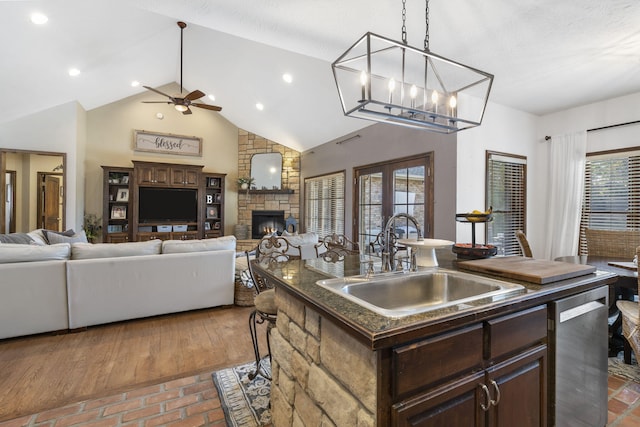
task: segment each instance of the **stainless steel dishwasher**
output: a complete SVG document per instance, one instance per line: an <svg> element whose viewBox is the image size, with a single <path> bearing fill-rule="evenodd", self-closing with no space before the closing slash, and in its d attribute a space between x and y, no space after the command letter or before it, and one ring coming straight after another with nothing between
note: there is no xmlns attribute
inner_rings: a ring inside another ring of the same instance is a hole
<svg viewBox="0 0 640 427"><path fill-rule="evenodd" d="M559 427L572 426L607 426L607 387L608 327L607 323L608 309L608 286L598 288L553 302L550 306L549 315L549 326L551 347L550 362L550 377L551 383L555 382L555 389L550 387L551 411L551 424Z"/></svg>

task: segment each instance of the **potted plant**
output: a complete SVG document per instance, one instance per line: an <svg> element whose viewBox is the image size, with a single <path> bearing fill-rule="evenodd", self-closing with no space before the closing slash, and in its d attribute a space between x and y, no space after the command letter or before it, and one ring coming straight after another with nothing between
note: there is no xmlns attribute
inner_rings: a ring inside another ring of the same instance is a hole
<svg viewBox="0 0 640 427"><path fill-rule="evenodd" d="M255 180L253 177L240 177L237 182L240 189L248 191L251 187Z"/></svg>
<svg viewBox="0 0 640 427"><path fill-rule="evenodd" d="M93 214L85 214L84 219L83 227L82 227L85 232L88 242L95 243L95 241L99 235L102 229L102 219L97 217L97 215Z"/></svg>

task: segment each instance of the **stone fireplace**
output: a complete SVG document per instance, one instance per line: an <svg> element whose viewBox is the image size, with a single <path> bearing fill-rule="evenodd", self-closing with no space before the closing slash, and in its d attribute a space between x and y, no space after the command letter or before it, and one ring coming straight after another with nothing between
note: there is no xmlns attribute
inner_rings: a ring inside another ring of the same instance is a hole
<svg viewBox="0 0 640 427"><path fill-rule="evenodd" d="M301 225L300 211L301 193L300 170L300 152L276 143L265 138L240 129L238 135L238 177L244 177L251 176L251 159L254 154L280 152L283 158L282 182L287 190L260 190L238 191L238 218L237 223L251 228L249 234L251 241L238 241L237 246L242 249L255 247L255 240L263 237L260 229L253 228L253 211L278 211L283 212L287 219L282 219L282 223L278 230L280 232L285 229L286 221L291 217ZM293 226L293 231L299 227Z"/></svg>
<svg viewBox="0 0 640 427"><path fill-rule="evenodd" d="M252 210L251 229L251 239L261 239L264 235L276 232L280 235L285 228L284 210Z"/></svg>

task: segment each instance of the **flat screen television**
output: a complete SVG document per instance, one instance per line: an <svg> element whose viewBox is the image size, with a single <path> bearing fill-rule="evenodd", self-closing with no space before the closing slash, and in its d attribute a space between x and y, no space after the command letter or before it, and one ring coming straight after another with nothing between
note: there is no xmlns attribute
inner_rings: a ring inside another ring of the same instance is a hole
<svg viewBox="0 0 640 427"><path fill-rule="evenodd" d="M142 187L139 190L139 213L138 217L139 223L178 222L196 222L198 210L197 189L160 188Z"/></svg>

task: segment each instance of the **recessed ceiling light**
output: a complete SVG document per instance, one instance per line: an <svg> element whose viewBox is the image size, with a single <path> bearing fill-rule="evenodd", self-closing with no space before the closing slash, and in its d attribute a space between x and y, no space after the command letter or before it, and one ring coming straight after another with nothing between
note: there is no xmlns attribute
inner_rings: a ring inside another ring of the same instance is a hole
<svg viewBox="0 0 640 427"><path fill-rule="evenodd" d="M41 13L33 13L30 18L30 19L33 24L40 25L44 24L48 21L48 17L45 15Z"/></svg>
<svg viewBox="0 0 640 427"><path fill-rule="evenodd" d="M131 86L134 87L138 87L140 84L140 82L136 80L135 80L131 82Z"/></svg>
<svg viewBox="0 0 640 427"><path fill-rule="evenodd" d="M70 76L74 77L79 75L80 74L80 70L76 68L70 68L68 71L69 76Z"/></svg>
<svg viewBox="0 0 640 427"><path fill-rule="evenodd" d="M288 83L292 83L292 81L293 79L291 74L287 73L284 73L282 77L285 82Z"/></svg>
<svg viewBox="0 0 640 427"><path fill-rule="evenodd" d="M211 101L215 101L215 96L213 94L209 94L208 97Z"/></svg>
<svg viewBox="0 0 640 427"><path fill-rule="evenodd" d="M264 110L264 106L263 104L258 102L257 104L256 102L256 108L261 111Z"/></svg>

